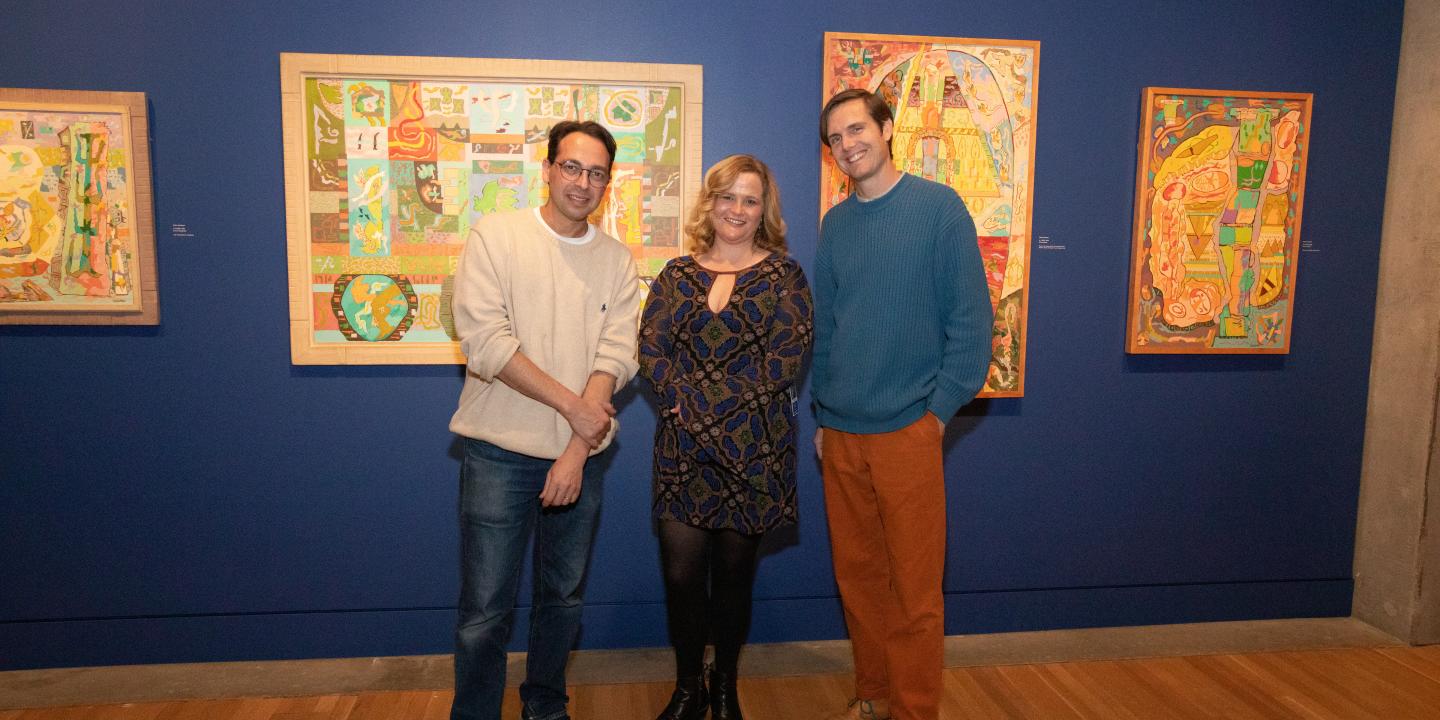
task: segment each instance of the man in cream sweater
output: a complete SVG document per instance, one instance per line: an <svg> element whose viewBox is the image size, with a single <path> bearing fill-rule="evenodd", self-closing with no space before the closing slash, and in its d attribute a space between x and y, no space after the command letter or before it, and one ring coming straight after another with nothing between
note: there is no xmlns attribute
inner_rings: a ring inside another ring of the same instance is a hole
<svg viewBox="0 0 1440 720"><path fill-rule="evenodd" d="M552 128L542 172L550 194L543 207L484 216L471 230L455 278L454 319L468 369L450 429L464 438L459 504L462 584L456 635L454 720L498 720L506 679L506 645L511 629L522 557L533 533L536 537L536 583L531 611L526 678L520 689L525 720L557 720L568 717L564 667L579 630L582 608L581 588L601 501L598 465L592 458L607 447L614 435L612 393L636 373L639 285L631 254L623 244L599 231L586 220L603 199L616 146L612 135L598 123L563 121Z"/></svg>

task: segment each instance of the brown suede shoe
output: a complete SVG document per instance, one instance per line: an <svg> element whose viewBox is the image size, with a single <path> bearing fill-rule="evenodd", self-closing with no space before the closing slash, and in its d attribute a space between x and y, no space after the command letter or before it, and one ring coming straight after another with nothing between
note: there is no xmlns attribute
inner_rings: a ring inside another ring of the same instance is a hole
<svg viewBox="0 0 1440 720"><path fill-rule="evenodd" d="M870 700L855 698L850 701L846 710L831 716L826 720L889 720L890 716L887 699L878 699Z"/></svg>

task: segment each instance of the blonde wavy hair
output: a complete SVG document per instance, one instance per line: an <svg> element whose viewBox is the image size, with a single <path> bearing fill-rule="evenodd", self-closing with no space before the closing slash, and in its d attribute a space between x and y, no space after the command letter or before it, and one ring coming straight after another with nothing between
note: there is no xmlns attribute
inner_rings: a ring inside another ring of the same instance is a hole
<svg viewBox="0 0 1440 720"><path fill-rule="evenodd" d="M786 253L786 224L782 215L778 188L768 167L752 155L740 154L727 157L713 165L706 173L700 193L689 214L684 229L689 241L691 254L698 255L706 252L713 246L714 230L710 216L717 196L732 186L742 173L754 173L761 179L763 212L755 237L755 246L770 252Z"/></svg>

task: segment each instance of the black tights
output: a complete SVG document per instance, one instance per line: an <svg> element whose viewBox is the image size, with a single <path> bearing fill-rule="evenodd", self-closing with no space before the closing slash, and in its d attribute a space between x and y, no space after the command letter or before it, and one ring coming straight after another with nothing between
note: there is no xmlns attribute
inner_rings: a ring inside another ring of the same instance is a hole
<svg viewBox="0 0 1440 720"><path fill-rule="evenodd" d="M714 641L716 669L732 677L736 674L739 653L748 632L751 609L751 595L761 535L744 535L734 531L696 528L678 521L662 520L659 524L660 549L665 582L669 632L676 656L677 679L701 675L708 630Z"/></svg>

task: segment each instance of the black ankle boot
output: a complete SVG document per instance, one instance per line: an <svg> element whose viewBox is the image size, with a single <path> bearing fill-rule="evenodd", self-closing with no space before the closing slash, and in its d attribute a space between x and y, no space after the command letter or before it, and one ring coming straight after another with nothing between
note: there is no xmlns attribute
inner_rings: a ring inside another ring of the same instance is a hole
<svg viewBox="0 0 1440 720"><path fill-rule="evenodd" d="M705 685L701 676L695 676L678 679L668 705L655 720L704 720L708 706L708 698Z"/></svg>
<svg viewBox="0 0 1440 720"><path fill-rule="evenodd" d="M737 685L737 680L735 676L712 668L709 675L711 720L743 720L738 700Z"/></svg>

